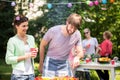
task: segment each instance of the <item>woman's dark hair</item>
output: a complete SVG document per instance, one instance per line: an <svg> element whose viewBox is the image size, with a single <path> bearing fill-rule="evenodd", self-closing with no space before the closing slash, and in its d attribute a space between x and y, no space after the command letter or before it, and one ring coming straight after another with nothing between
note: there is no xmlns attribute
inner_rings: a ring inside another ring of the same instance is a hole
<svg viewBox="0 0 120 80"><path fill-rule="evenodd" d="M13 21L13 26L17 25L18 26L22 23L28 21L28 18L23 15L19 15L15 16L15 17Z"/></svg>
<svg viewBox="0 0 120 80"><path fill-rule="evenodd" d="M14 18L12 25L14 26L14 32L16 33L17 32L16 29L16 24L18 26L22 23L28 21L28 18L23 15L16 15Z"/></svg>

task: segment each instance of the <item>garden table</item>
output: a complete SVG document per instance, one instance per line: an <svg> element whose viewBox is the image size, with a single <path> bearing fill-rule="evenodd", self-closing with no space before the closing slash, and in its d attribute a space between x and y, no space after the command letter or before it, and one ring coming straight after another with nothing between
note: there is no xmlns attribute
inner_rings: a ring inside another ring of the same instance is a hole
<svg viewBox="0 0 120 80"><path fill-rule="evenodd" d="M90 63L81 63L80 65L76 70L76 71L80 71L84 69L88 69L101 70L110 70L111 73L110 74L111 80L115 80L115 69L116 67L120 67L120 62L117 62L113 65L109 63L107 64L108 63L104 64L103 64L92 62L88 62Z"/></svg>

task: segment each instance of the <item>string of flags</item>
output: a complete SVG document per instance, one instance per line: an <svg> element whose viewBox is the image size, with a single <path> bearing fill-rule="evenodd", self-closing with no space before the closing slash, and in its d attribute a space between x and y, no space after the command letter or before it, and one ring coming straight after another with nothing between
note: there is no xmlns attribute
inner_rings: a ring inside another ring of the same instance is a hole
<svg viewBox="0 0 120 80"><path fill-rule="evenodd" d="M68 8L71 8L73 4L80 4L85 3L90 6L94 6L95 5L96 6L100 4L98 3L107 4L108 0L99 0L91 1L87 0L86 2L75 2L63 3L47 3L48 10L49 9L50 9L54 6L52 5L62 4L66 4ZM110 4L111 3L115 2L115 0L110 0Z"/></svg>
<svg viewBox="0 0 120 80"><path fill-rule="evenodd" d="M46 0L33 0L35 1L31 0L18 0L14 1L10 0L11 1L7 0L0 0L1 3L1 1L8 2L10 3L12 7L19 7L19 4L21 4L21 9L24 9L30 11L28 12L24 11L26 15L29 19L36 19L37 17L42 15L44 13L40 10L38 9L41 7L45 6L49 9L45 9L46 12L48 12L48 10L57 6L57 5L61 5L62 7L62 5L68 7L68 8L72 8L74 5L78 5L78 6L82 4L85 4L89 6L87 7L91 6L89 7L95 6L95 7L100 5L101 10L107 10L108 8L107 7L107 3L113 3L116 1L114 0L96 0L92 1L88 0L84 1L73 2L59 3L47 3ZM87 22L94 22L96 21L85 17L84 16L84 20ZM15 13L16 15L20 13L18 12Z"/></svg>
<svg viewBox="0 0 120 80"><path fill-rule="evenodd" d="M92 7L93 6L98 6L100 4L98 3L107 4L108 2L108 0L98 0L92 1L88 0L84 2L76 2L62 3L42 3L43 5L47 5L48 9L50 9L54 6L52 5L67 5L68 8L70 8L74 5L72 4L80 4L84 3ZM13 7L17 5L18 4L14 1L5 1L7 2L11 2L11 6L13 6ZM30 9L31 8L35 5L31 2L29 4ZM114 3L116 1L114 0L109 0L110 3ZM6 0L2 0L0 1L4 1ZM38 4L40 4L39 2Z"/></svg>

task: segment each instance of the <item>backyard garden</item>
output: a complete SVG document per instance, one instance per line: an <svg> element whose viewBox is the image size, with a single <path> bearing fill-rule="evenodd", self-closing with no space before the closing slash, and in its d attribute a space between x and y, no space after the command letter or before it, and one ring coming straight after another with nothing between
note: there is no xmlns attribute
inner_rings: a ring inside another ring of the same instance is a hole
<svg viewBox="0 0 120 80"><path fill-rule="evenodd" d="M120 59L120 16L120 0L0 0L0 38L0 54L1 52L0 59L0 80L10 80L10 78L12 70L11 66L6 64L5 62L5 58L7 42L10 37L14 35L13 27L12 24L13 18L15 15L22 14L26 15L29 19L29 28L28 33L34 36L35 37L36 45L37 46L39 47L40 42L43 36L47 30L51 27L56 25L65 24L65 21L68 16L72 13L76 13L82 16L82 25L79 30L81 32L83 40L84 38L83 34L83 30L84 28L88 28L90 29L92 33L91 34L92 36L97 38L97 39L100 44L102 40L103 41L102 35L104 31L108 30L112 32L113 35L111 40L113 44L112 58L117 57ZM35 60L35 74L36 76L40 75L38 71L39 53L37 57ZM91 80L99 80L95 70L90 70ZM116 77L115 75L116 80L120 80L120 67L117 67L115 73L116 71Z"/></svg>

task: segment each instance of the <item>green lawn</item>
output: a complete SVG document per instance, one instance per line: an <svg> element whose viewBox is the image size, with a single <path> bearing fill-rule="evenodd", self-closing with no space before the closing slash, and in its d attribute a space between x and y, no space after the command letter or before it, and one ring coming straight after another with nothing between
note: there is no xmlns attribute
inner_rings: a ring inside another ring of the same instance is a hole
<svg viewBox="0 0 120 80"><path fill-rule="evenodd" d="M120 80L120 67L116 69L116 80Z"/></svg>
<svg viewBox="0 0 120 80"><path fill-rule="evenodd" d="M7 63L3 62L5 61L0 59L0 80L10 80L11 70L11 66L6 64Z"/></svg>
<svg viewBox="0 0 120 80"><path fill-rule="evenodd" d="M0 80L10 80L10 76L12 71L11 70L11 66L9 65L5 65L7 64L3 61L5 60L0 60ZM93 70L90 71L91 75L91 80L99 80L97 75L95 71ZM120 67L116 69L116 73L119 75L116 75L116 80L120 80Z"/></svg>
<svg viewBox="0 0 120 80"><path fill-rule="evenodd" d="M91 80L99 80L97 74L95 73L97 72L93 70L89 71L91 72ZM120 68L116 68L116 78L115 76L116 80L120 80ZM110 73L109 72L109 74L110 74Z"/></svg>

